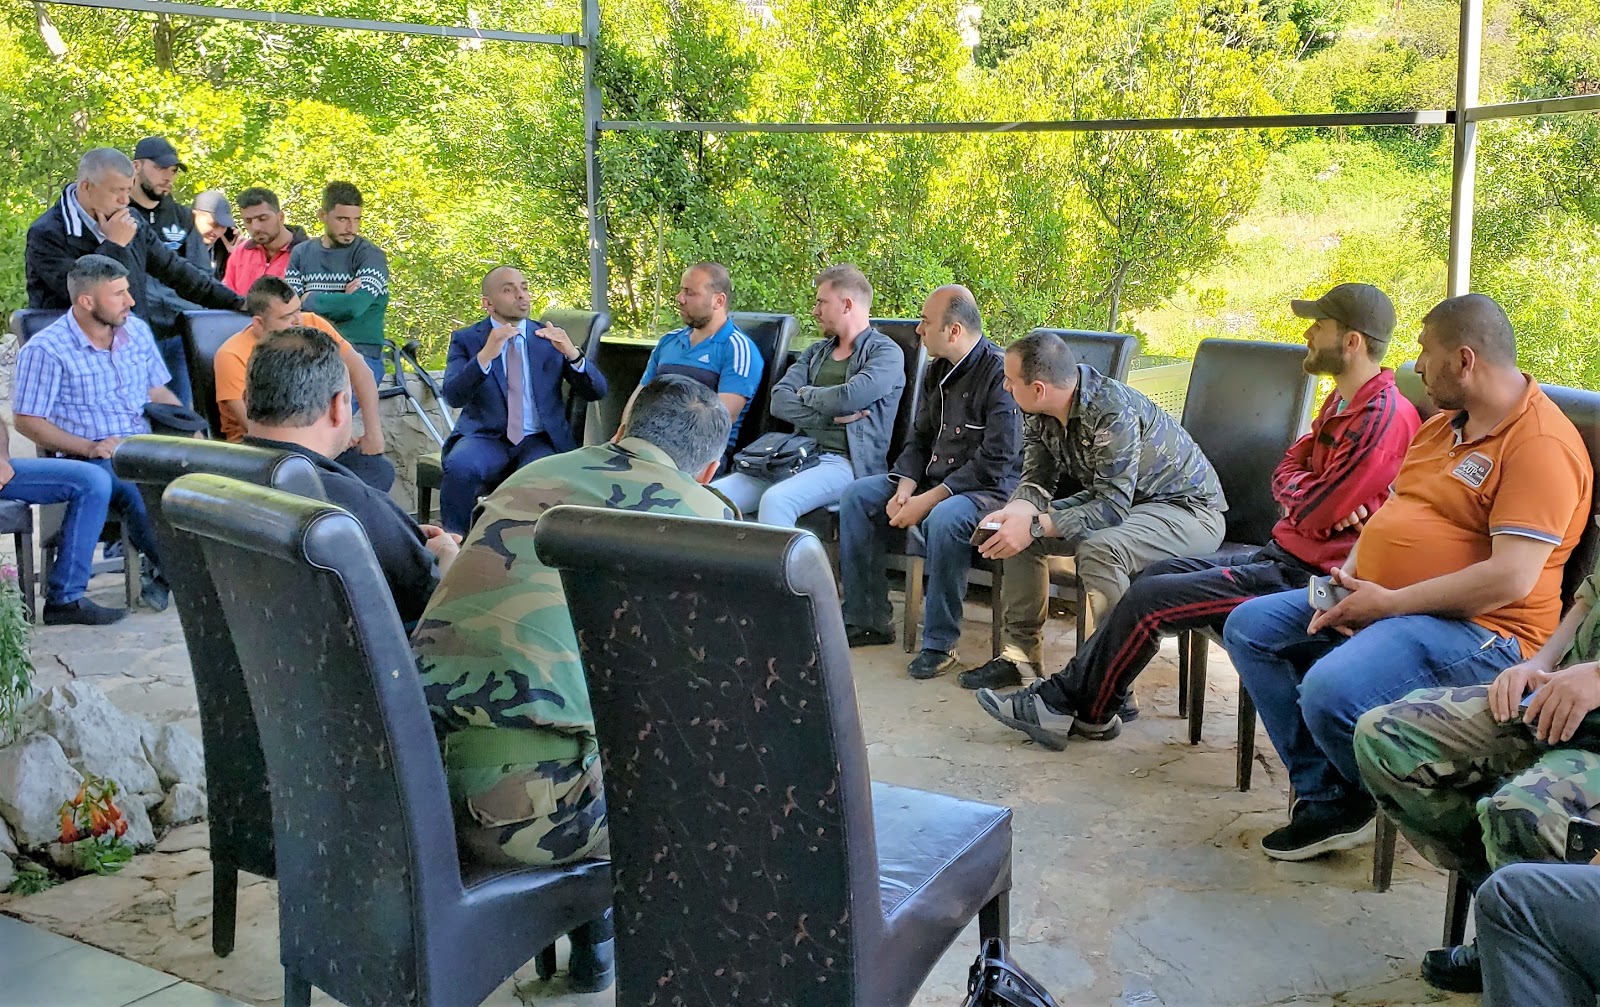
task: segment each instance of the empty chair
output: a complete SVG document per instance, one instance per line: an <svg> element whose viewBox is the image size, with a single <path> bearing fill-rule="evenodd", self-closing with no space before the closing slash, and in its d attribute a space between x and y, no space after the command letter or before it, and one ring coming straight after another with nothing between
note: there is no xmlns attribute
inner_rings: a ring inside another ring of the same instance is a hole
<svg viewBox="0 0 1600 1007"><path fill-rule="evenodd" d="M1009 810L870 781L837 594L824 551L814 536L798 530L559 506L543 515L534 537L540 560L560 568L581 649L604 763L615 887L619 1007L666 1004L908 1005L934 964L975 914L983 937L1007 936L1011 846Z"/></svg>
<svg viewBox="0 0 1600 1007"><path fill-rule="evenodd" d="M13 311L10 317L9 324L10 331L16 335L19 347L27 342L36 334L65 314L64 309L47 309L25 308Z"/></svg>
<svg viewBox="0 0 1600 1007"><path fill-rule="evenodd" d="M1208 338L1197 347L1181 422L1212 463L1223 486L1228 504L1223 552L1253 551L1271 541L1271 531L1281 515L1272 491L1271 476L1291 444L1310 426L1317 380L1303 369L1306 353L1304 345ZM1189 743L1199 744L1203 723L1208 641L1220 639L1220 624L1210 631L1180 635L1179 714L1189 716ZM1237 783L1240 790L1248 790L1254 749L1255 711L1246 690L1239 690Z"/></svg>
<svg viewBox="0 0 1600 1007"><path fill-rule="evenodd" d="M542 313L538 317L565 331L576 346L582 346L590 366L598 366L609 379L610 373L600 363L602 339L610 329L610 313L553 308ZM432 499L442 482L442 455L439 451L419 456L415 464L417 521L428 524L432 514ZM566 416L576 444L584 445L588 414L591 404L568 388L565 393Z"/></svg>
<svg viewBox="0 0 1600 1007"><path fill-rule="evenodd" d="M279 862L280 945L287 1007L306 1007L313 985L348 1005L467 1005L479 1003L511 974L560 935L603 914L610 904L610 870L603 861L549 869L462 868L440 754L406 637L364 533L353 517L337 507L211 475L190 475L173 482L163 498L169 522L198 538L237 648L265 755Z"/></svg>
<svg viewBox="0 0 1600 1007"><path fill-rule="evenodd" d="M135 484L144 500L163 558L193 672L204 744L213 889L213 951L225 957L234 947L237 876L240 869L262 877L276 877L269 792L259 736L240 667L239 656L197 540L169 524L160 500L170 481L189 473L211 473L320 500L324 498L321 480L312 462L300 455L223 442L140 435L121 444L112 461L118 476Z"/></svg>
<svg viewBox="0 0 1600 1007"><path fill-rule="evenodd" d="M251 325L252 318L243 312L198 309L179 312L178 329L181 336L196 408L207 421L211 436L218 439L223 437L219 405L217 401L214 360L217 352L226 341Z"/></svg>

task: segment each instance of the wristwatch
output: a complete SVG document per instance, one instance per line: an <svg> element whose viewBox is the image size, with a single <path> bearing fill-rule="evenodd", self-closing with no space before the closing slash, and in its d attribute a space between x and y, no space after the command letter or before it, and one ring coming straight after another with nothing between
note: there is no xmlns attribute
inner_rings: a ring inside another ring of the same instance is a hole
<svg viewBox="0 0 1600 1007"><path fill-rule="evenodd" d="M1044 537L1044 531L1041 519L1042 515L1036 513L1032 518L1030 524L1030 533L1032 538L1036 540Z"/></svg>

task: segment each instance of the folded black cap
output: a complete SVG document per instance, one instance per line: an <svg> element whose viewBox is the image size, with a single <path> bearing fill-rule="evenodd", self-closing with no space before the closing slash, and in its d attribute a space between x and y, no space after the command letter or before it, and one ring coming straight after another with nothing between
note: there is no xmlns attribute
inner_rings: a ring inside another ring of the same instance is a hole
<svg viewBox="0 0 1600 1007"><path fill-rule="evenodd" d="M153 433L177 436L185 436L208 429L207 421L196 412L180 405L151 402L144 405L144 414L151 424Z"/></svg>

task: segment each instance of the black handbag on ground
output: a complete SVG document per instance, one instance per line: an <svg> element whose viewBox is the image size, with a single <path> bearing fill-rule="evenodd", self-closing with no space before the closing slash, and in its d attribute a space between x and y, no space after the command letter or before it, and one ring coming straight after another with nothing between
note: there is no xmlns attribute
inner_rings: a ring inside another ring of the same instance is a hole
<svg viewBox="0 0 1600 1007"><path fill-rule="evenodd" d="M980 954L970 969L967 998L962 1002L962 1007L1058 1007L1057 1003L1041 985L1012 961L1002 940L991 938L985 941Z"/></svg>
<svg viewBox="0 0 1600 1007"><path fill-rule="evenodd" d="M772 432L761 435L749 445L734 455L731 471L772 482L781 481L809 468L821 459L817 441L809 436L793 433Z"/></svg>

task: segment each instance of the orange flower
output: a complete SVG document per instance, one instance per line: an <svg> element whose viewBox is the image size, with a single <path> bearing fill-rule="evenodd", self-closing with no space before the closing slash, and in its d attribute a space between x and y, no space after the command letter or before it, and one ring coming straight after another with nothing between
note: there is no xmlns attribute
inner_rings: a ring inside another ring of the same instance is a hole
<svg viewBox="0 0 1600 1007"><path fill-rule="evenodd" d="M65 844L76 842L80 837L70 810L64 808L61 815L61 842Z"/></svg>

